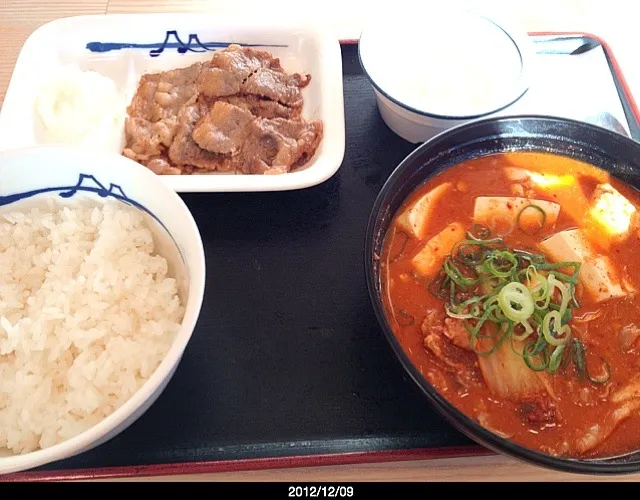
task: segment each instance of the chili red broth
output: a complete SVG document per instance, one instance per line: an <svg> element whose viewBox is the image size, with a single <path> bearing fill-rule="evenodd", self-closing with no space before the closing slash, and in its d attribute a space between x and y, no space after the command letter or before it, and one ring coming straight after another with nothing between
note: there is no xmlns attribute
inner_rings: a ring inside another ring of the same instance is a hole
<svg viewBox="0 0 640 500"><path fill-rule="evenodd" d="M477 198L490 196L535 198L561 204L556 221L532 233L515 224L512 229L501 227L498 219L491 231L501 234L506 247L520 251L540 253L540 243L555 234L577 228L588 235L597 254L608 256L616 274L630 291L640 284L639 236L635 216L625 239L611 241L589 223L578 200L590 200L599 185L607 182L636 207L640 207L640 196L636 190L601 170L569 158L541 153L508 153L475 159L456 165L434 176L414 191L397 213L387 233L381 257L382 293L388 321L401 345L413 363L438 391L461 411L490 430L521 445L557 456L586 458L615 455L640 449L640 384L635 386L640 368L640 349L632 328L640 324L640 295L634 292L604 301L595 301L579 283L574 289L580 306L574 307L570 324L573 337L584 346L587 361L604 360L609 369L605 382L578 376L573 367L547 375L553 397L543 394L544 402L535 398L502 397L489 388L479 367L479 356L472 351L457 346L446 336L438 340L444 351L437 355L424 344L428 335L442 335L441 320L446 318L444 301L429 290L435 278L417 276L412 260L430 239L455 222L468 230L474 227L474 208ZM433 204L422 238L411 235L399 221L400 214L427 193L447 182L452 186ZM574 180L572 187L540 188L527 181L513 180L506 172L508 167ZM621 403L616 395L624 391L632 395ZM530 370L523 360L520 370Z"/></svg>

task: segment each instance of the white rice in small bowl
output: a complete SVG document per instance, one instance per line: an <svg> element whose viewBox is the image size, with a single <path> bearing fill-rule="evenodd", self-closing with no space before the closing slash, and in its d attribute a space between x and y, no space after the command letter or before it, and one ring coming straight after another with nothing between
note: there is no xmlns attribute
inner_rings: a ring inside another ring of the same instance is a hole
<svg viewBox="0 0 640 500"><path fill-rule="evenodd" d="M0 474L22 470L71 456L103 442L126 428L155 401L175 370L192 332L200 310L204 288L204 254L198 229L183 201L147 169L121 156L60 148L37 148L0 154Z"/></svg>

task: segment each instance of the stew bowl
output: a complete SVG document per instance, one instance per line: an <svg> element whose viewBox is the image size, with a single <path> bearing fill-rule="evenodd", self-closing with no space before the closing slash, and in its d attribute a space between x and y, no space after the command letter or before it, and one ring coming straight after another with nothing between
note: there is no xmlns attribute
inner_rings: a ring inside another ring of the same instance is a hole
<svg viewBox="0 0 640 500"><path fill-rule="evenodd" d="M620 474L640 471L640 450L622 455L594 459L565 458L544 453L521 445L490 431L462 412L434 387L412 361L399 342L387 318L381 293L381 261L384 239L396 213L410 194L432 176L464 161L504 152L546 152L568 157L603 169L634 188L640 188L640 144L618 133L581 122L564 119L540 116L510 116L481 120L459 126L443 132L417 148L393 171L381 190L372 209L366 233L365 250L365 270L369 295L382 331L403 367L433 406L457 429L471 439L492 451L508 455L531 464L567 472L597 474Z"/></svg>

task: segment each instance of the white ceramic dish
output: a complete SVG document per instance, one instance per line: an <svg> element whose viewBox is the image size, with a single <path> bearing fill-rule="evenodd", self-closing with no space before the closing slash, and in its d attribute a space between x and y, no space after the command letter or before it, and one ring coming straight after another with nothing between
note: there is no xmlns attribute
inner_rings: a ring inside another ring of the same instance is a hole
<svg viewBox="0 0 640 500"><path fill-rule="evenodd" d="M529 86L533 50L526 34L490 17L467 10L425 4L425 9L421 15L401 12L374 19L363 29L359 42L359 56L362 67L373 87L380 113L384 121L396 134L413 143L423 142L445 130L472 120L492 116L505 110L524 95Z"/></svg>
<svg viewBox="0 0 640 500"><path fill-rule="evenodd" d="M310 73L312 82L303 90L304 103L303 118L323 120L324 138L314 157L299 171L280 175L229 175L161 176L166 185L179 192L272 191L304 188L321 183L333 175L342 163L345 147L345 125L341 52L338 40L329 33L313 28L255 19L229 19L204 13L200 14L133 14L82 16L59 19L38 28L24 44L14 70L0 114L0 150L43 144L42 126L34 108L36 92L44 79L61 66L69 63L78 65L82 70L93 70L114 80L125 107L134 95L139 78L145 73L187 66L196 62L210 59L213 51L232 43L260 45L280 59L285 70ZM108 150L120 153L124 135L119 131L117 139L108 145Z"/></svg>
<svg viewBox="0 0 640 500"><path fill-rule="evenodd" d="M25 149L0 152L0 211L8 211L39 204L47 197L55 197L61 201L60 193L65 193L65 203L73 204L81 196L89 197L93 200L118 199L139 208L144 207L144 213L152 228L159 252L168 260L170 272L177 277L181 296L186 309L182 325L165 358L151 376L132 397L97 425L74 437L53 446L21 455L13 455L6 449L0 450L0 475L28 469L69 457L90 449L114 437L128 427L154 403L170 380L190 339L201 309L205 285L205 263L203 245L198 228L188 209L180 197L156 175L141 165L115 153L103 153L57 147L34 147Z"/></svg>

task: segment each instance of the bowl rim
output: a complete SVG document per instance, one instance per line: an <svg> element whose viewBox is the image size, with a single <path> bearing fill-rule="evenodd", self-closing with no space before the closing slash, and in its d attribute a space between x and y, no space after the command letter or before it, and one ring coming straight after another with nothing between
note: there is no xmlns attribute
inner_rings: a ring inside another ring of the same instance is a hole
<svg viewBox="0 0 640 500"><path fill-rule="evenodd" d="M374 242L376 238L376 227L380 218L384 213L381 209L389 194L394 193L396 181L404 171L414 166L424 151L436 147L443 141L464 131L487 124L525 120L534 120L559 124L563 123L588 129L611 141L612 146L617 141L627 144L640 152L640 144L630 138L601 127L577 120L546 115L512 115L484 119L458 125L444 131L418 146L399 163L389 176L380 190L371 209L365 233L364 250L364 267L367 290L376 317L383 334L391 346L397 360L430 403L454 428L473 441L490 450L535 466L543 466L553 470L580 474L605 475L619 475L640 472L640 459L630 462L606 462L614 457L595 459L560 458L524 446L502 437L484 428L448 401L415 366L399 342L389 323L376 287L376 278L374 268ZM436 172L431 172L421 182L430 178ZM624 455L632 455L640 452L640 449ZM388 214L391 219L396 214Z"/></svg>
<svg viewBox="0 0 640 500"><path fill-rule="evenodd" d="M0 158L27 156L39 152L46 152L63 157L74 155L86 156L94 161L96 157L101 157L110 162L119 172L115 174L127 176L127 169L136 169L158 190L175 205L184 225L188 227L188 243L194 246L197 258L188 260L189 272L188 299L185 304L185 312L181 325L163 359L153 372L131 396L119 407L96 424L74 436L51 446L22 454L13 454L0 457L0 475L23 471L69 458L90 449L96 444L103 444L108 435L132 417L131 424L143 415L137 413L150 400L159 395L177 367L192 336L202 308L205 288L205 273L206 269L204 249L201 234L192 213L179 195L148 169L134 161L114 152L93 151L75 147L55 145L36 145L0 151ZM109 442L118 434L109 436Z"/></svg>
<svg viewBox="0 0 640 500"><path fill-rule="evenodd" d="M374 89L382 96L397 106L409 112L419 116L438 120L455 121L478 119L503 111L519 101L528 91L530 87L530 75L532 71L534 51L530 46L526 37L526 33L521 33L505 21L499 20L494 16L477 12L471 9L464 8L440 7L451 13L464 13L489 22L505 34L515 47L520 55L521 65L521 75L510 96L505 99L505 103L497 107L478 112L460 115L453 114L449 115L429 112L406 104L381 87L370 74L363 59L362 52L362 42L364 35L368 35L367 28L363 29L358 40L358 58L364 74Z"/></svg>

